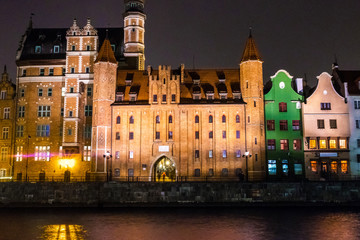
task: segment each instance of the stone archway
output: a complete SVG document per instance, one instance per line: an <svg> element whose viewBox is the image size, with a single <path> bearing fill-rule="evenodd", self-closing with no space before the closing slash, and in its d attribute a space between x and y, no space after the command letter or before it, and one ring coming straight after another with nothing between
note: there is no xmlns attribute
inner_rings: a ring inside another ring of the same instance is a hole
<svg viewBox="0 0 360 240"><path fill-rule="evenodd" d="M176 179L176 168L175 164L172 160L165 156L161 156L154 164L153 169L153 180L157 182L168 182L175 181Z"/></svg>

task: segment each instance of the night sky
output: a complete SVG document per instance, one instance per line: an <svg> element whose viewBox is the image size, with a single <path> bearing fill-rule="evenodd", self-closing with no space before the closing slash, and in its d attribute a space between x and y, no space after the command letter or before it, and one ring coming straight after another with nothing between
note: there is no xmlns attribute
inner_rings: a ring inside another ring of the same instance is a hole
<svg viewBox="0 0 360 240"><path fill-rule="evenodd" d="M317 76L324 71L330 72L336 54L340 69L360 69L360 0L210 0L147 0L146 7L147 18L145 39L146 45L146 65L151 65L155 68L161 64L171 65L175 69L183 62L187 68L193 68L193 59L195 59L195 68L237 68L248 36L249 26L253 27L253 34L264 61L264 82L268 81L275 72L280 69L286 69L293 77L303 77L305 72L310 85L314 85ZM35 28L56 28L71 27L74 16L78 19L78 23L81 27L85 25L87 17L91 17L94 27L118 27L123 25L122 14L124 10L123 0L103 0L99 1L67 0L1 0L0 15L1 36L0 41L0 65L7 64L11 77L15 79L15 55L21 35L25 32L29 19L30 13L34 13L33 21Z"/></svg>

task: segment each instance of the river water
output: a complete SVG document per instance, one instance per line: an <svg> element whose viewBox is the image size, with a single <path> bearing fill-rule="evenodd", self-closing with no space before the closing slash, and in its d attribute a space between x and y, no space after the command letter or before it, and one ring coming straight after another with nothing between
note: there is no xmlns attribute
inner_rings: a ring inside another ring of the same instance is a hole
<svg viewBox="0 0 360 240"><path fill-rule="evenodd" d="M240 239L253 240L292 239L327 240L334 239L338 240L342 239L351 240L360 239L360 209L340 209L307 207L309 208L175 208L99 209L0 209L0 240L7 240L85 240L108 240L113 239L136 240L140 239L159 240L188 240L192 239L201 240L209 240L216 239L225 240Z"/></svg>

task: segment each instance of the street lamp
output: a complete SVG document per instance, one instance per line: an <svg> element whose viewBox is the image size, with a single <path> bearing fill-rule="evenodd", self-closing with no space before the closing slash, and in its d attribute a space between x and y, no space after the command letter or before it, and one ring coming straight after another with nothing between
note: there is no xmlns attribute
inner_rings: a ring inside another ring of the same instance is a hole
<svg viewBox="0 0 360 240"><path fill-rule="evenodd" d="M112 156L108 150L106 153L106 154L103 155L103 156L106 161L106 180L108 181L112 181ZM110 175L109 172L109 158L110 160Z"/></svg>
<svg viewBox="0 0 360 240"><path fill-rule="evenodd" d="M245 170L246 174L246 178L245 179L247 183L249 178L248 177L248 172L249 174L248 169L248 157L250 157L253 155L250 155L250 152L246 151L243 156L244 158L245 156L246 162L246 169Z"/></svg>

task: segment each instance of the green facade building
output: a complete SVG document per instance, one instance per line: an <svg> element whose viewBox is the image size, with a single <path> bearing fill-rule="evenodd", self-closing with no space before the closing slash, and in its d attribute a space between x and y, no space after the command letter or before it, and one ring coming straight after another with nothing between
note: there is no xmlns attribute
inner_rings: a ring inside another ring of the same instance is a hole
<svg viewBox="0 0 360 240"><path fill-rule="evenodd" d="M286 70L279 70L275 75L271 77L271 81L268 88L268 92L264 95L265 103L266 138L267 156L267 172L268 180L293 180L302 179L304 175L304 158L302 126L302 114L301 107L304 98L293 89L292 84L292 78ZM297 79L297 88L300 93L302 92L302 79Z"/></svg>

